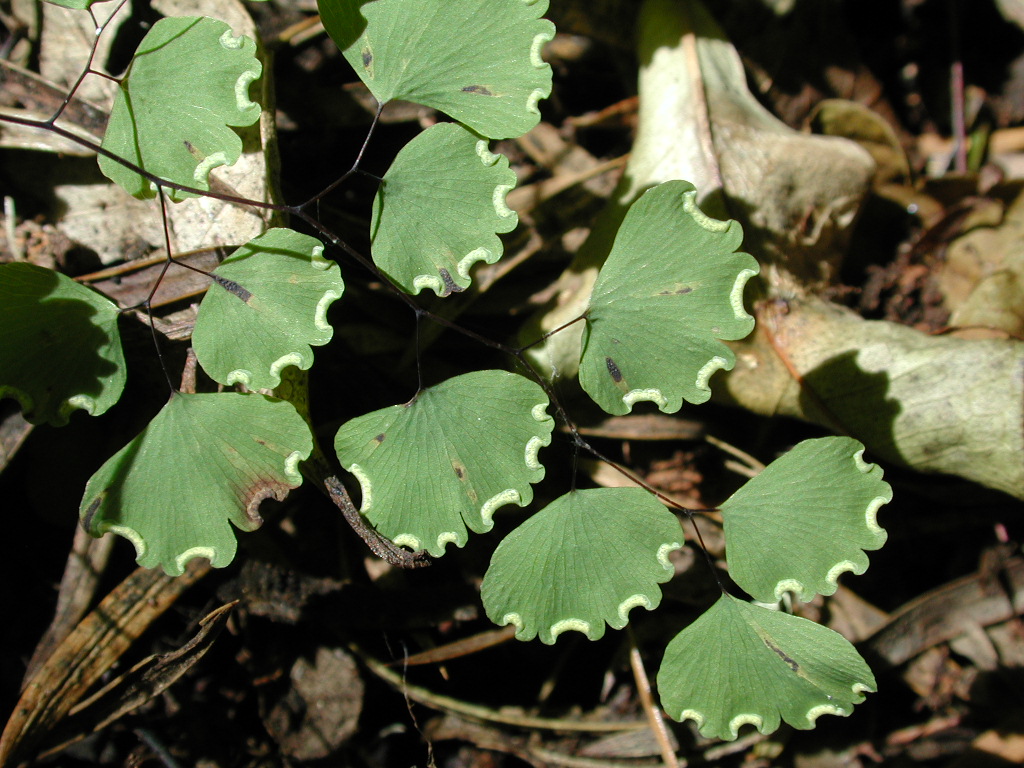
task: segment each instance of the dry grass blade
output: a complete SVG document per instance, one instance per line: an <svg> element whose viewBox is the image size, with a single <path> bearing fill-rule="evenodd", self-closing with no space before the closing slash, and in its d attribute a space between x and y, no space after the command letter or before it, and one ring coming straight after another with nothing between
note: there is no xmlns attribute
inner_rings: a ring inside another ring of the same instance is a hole
<svg viewBox="0 0 1024 768"><path fill-rule="evenodd" d="M354 645L349 648L364 663L371 672L398 690L402 691L410 700L431 708L484 722L504 724L527 729L539 729L569 732L614 732L646 729L650 726L646 720L620 721L587 721L579 718L571 719L544 718L498 710L435 693L425 688L408 683L402 674L391 669L388 665L369 655Z"/></svg>
<svg viewBox="0 0 1024 768"><path fill-rule="evenodd" d="M469 655L506 642L514 638L515 634L515 628L512 624L499 629L489 630L410 656L401 663L405 666L412 666L438 663Z"/></svg>
<svg viewBox="0 0 1024 768"><path fill-rule="evenodd" d="M679 768L679 762L676 756L676 746L672 737L666 726L660 709L655 705L649 680L645 669L631 629L630 628L629 659L641 704L656 738L661 751L664 764L667 768Z"/></svg>
<svg viewBox="0 0 1024 768"><path fill-rule="evenodd" d="M160 694L194 666L208 651L219 635L237 601L218 607L199 622L200 628L194 637L180 648L168 653L149 656L72 710L46 740L43 755L53 754L99 730Z"/></svg>
<svg viewBox="0 0 1024 768"><path fill-rule="evenodd" d="M172 578L159 571L138 568L111 592L68 636L25 685L22 695L0 738L0 765L16 766L32 758L37 747L87 692L147 628L172 605L185 590L205 575L209 568L207 561L194 561L181 577Z"/></svg>
<svg viewBox="0 0 1024 768"><path fill-rule="evenodd" d="M106 567L114 541L112 536L96 539L80 527L76 527L76 533L61 582L54 618L46 632L37 645L26 669L25 678L26 684L52 655L57 647L73 630L78 624L95 598L95 592L100 578Z"/></svg>

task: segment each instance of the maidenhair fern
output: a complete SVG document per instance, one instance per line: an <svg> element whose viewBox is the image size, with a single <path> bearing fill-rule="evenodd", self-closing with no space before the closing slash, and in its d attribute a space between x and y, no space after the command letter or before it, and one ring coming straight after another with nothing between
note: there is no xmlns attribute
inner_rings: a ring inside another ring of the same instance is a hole
<svg viewBox="0 0 1024 768"><path fill-rule="evenodd" d="M833 595L842 572L863 573L869 565L864 550L877 550L886 542L886 533L877 525L876 512L893 497L890 488L882 479L882 468L862 461L863 446L852 438L834 437L803 441L742 487L722 505L725 537L732 562L729 576L754 599L767 603L781 600L785 591L793 592L800 600L809 601L817 594Z"/></svg>
<svg viewBox="0 0 1024 768"><path fill-rule="evenodd" d="M489 152L487 141L459 124L445 123L429 127L406 145L389 168L374 201L371 229L374 263L402 290L415 295L426 287L441 296L465 290L470 284L470 270L476 262L495 263L501 256L504 248L496 233L509 233L518 224L518 217L505 203L505 196L516 185L516 174L509 169L507 157Z"/></svg>
<svg viewBox="0 0 1024 768"><path fill-rule="evenodd" d="M326 31L380 104L399 99L438 109L483 136L494 139L517 137L527 132L539 122L538 102L551 93L551 71L540 55L544 44L554 37L554 25L542 18L547 9L548 0L446 0L377 0L371 4L346 0L319 0L318 6Z"/></svg>
<svg viewBox="0 0 1024 768"><path fill-rule="evenodd" d="M0 316L7 332L0 334L0 397L13 397L20 403L26 418L35 423L47 422L57 426L64 425L74 410L83 409L91 415L101 415L119 400L126 380L124 358L117 328L119 309L110 300L54 271L26 263L0 264ZM61 376L54 380L52 363L61 360Z"/></svg>
<svg viewBox="0 0 1024 768"><path fill-rule="evenodd" d="M487 370L459 376L419 392L413 401L370 413L347 422L336 435L335 448L340 464L358 479L362 489L362 512L379 532L401 545L442 557L449 542L461 548L467 542L467 529L479 533L491 530L494 513L504 504L529 505L533 496L531 485L544 478L544 470L537 453L550 442L554 421L547 413L548 398L539 385L517 374Z"/></svg>
<svg viewBox="0 0 1024 768"><path fill-rule="evenodd" d="M281 382L281 371L292 366L304 371L313 365L313 346L321 346L332 340L333 328L326 320L327 308L342 295L344 286L337 264L322 257L323 245L317 240L289 229L272 229L239 248L213 271L213 280L222 290L211 290L205 296L197 314L192 341L199 362L213 380L226 385L240 383L251 390L276 388ZM224 333L225 328L235 329L231 334Z"/></svg>
<svg viewBox="0 0 1024 768"><path fill-rule="evenodd" d="M282 499L302 482L298 464L312 453L312 436L306 423L289 402L261 395L235 393L185 394L176 392L148 426L95 473L87 485L81 508L82 525L95 536L110 531L130 539L137 551L139 565L162 568L171 575L180 575L186 563L194 557L207 557L216 568L228 565L234 558L237 543L229 522L242 531L255 531L263 522L257 510L262 499L271 497Z"/></svg>
<svg viewBox="0 0 1024 768"><path fill-rule="evenodd" d="M654 401L662 412L678 412L683 400L698 404L710 399L709 379L717 370L733 368L734 353L719 340L743 339L753 329L753 319L743 307L743 290L747 280L758 272L758 263L748 254L735 252L743 237L738 223L711 220L697 208L695 189L687 182L675 180L648 190L632 205L620 227L610 253L599 274L588 306L579 376L583 388L607 413L627 414L638 401Z"/></svg>
<svg viewBox="0 0 1024 768"><path fill-rule="evenodd" d="M164 180L207 191L209 174L215 167L235 164L242 152L242 139L231 127L251 126L260 118L261 106L249 99L249 85L261 76L262 66L256 56L256 42L245 36L235 37L226 23L206 17L177 17L158 20L140 44L128 71L118 88L102 146L105 151ZM99 155L99 165L106 176L133 195L142 198L156 196L155 184L107 154ZM169 197L178 201L189 194L167 187Z"/></svg>
<svg viewBox="0 0 1024 768"><path fill-rule="evenodd" d="M643 488L601 488L568 492L531 517L503 540L496 550L480 590L487 615L497 624L515 624L517 639L530 640L539 635L542 641L552 645L560 633L575 629L594 641L604 635L606 623L617 630L627 625L629 611L640 606L652 611L661 601L660 583L668 581L675 571L667 555L682 546L682 532L678 521L661 503Z"/></svg>
<svg viewBox="0 0 1024 768"><path fill-rule="evenodd" d="M302 482L299 465L312 457L321 481L327 459L318 453L307 420L302 372L333 335L326 309L344 293L339 266L323 257L324 242L340 244L305 208L249 202L301 218L323 238L275 228L241 246L215 270L191 339L199 362L211 379L246 392L176 393L147 427L100 468L88 483L79 514L90 533L116 532L134 543L140 564L178 574L194 556L224 567L235 555L235 532L258 528L260 500L283 497ZM456 121L427 129L405 146L384 175L371 212L372 261L341 244L408 303L425 288L442 297L469 288L475 262L495 263L517 218L504 202L516 179L505 157L491 152L489 139L519 136L539 122L538 102L551 91L551 72L540 49L553 35L544 0L320 0L325 28L380 104L400 98L438 109ZM361 487L361 514L384 538L438 557L490 528L503 505L530 506L558 415L583 450L587 448L544 380L526 364L522 351L487 342L516 356L522 372L472 371L418 391L412 400L354 418L341 426L333 443L337 461ZM744 284L759 270L754 258L737 250L743 237L738 223L712 220L699 211L692 185L675 180L646 191L625 217L585 311L579 382L601 409L619 415L648 400L667 413L709 399L714 372L734 365L727 341L743 338L754 324L743 305ZM657 609L663 584L674 575L668 555L684 543L679 518L646 489L573 489L533 514L498 545L482 584L482 603L493 622L515 625L517 638L553 643L568 630L596 639L627 624L632 608ZM98 161L104 173L134 196L179 199L207 192L211 170L237 160L243 143L233 127L250 126L261 116L248 88L262 74L254 42L210 18L161 19L143 40L118 92ZM844 638L819 625L723 592L718 602L668 644L658 679L662 703L673 718L694 720L706 736L735 739L741 725L811 727L820 714L846 714L875 684L870 670ZM886 540L875 513L892 496L879 468L863 462L862 446L847 437L798 444L722 505L731 578L751 597L768 604L793 591L802 600L834 592L839 574L867 568L866 554ZM61 424L76 407L97 416L118 400L126 375L117 329L119 310L109 300L51 271L14 263L0 267L0 395L17 398L29 420ZM60 377L50 375L54 359L62 360Z"/></svg>
<svg viewBox="0 0 1024 768"><path fill-rule="evenodd" d="M810 729L820 715L850 715L853 705L862 701L864 693L876 690L872 672L851 644L839 634L809 620L742 601L726 593L705 613L673 639L667 646L657 681L665 711L676 720L692 719L704 736L735 740L742 725L752 725L765 734L778 729L781 719L797 729Z"/></svg>

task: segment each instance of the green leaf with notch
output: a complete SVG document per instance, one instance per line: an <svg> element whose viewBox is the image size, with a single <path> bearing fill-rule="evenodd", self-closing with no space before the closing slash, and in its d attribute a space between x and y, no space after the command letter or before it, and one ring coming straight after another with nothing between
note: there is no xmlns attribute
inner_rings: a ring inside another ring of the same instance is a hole
<svg viewBox="0 0 1024 768"><path fill-rule="evenodd" d="M675 413L685 401L702 404L710 397L709 379L716 370L733 368L735 356L721 340L738 340L753 329L753 319L743 308L743 292L746 281L758 272L758 264L750 255L735 251L743 238L739 223L713 220L698 210L694 187L686 181L669 181L647 191L629 209L596 282L586 314L580 374L581 385L600 407L612 414L627 414L637 401L654 401L662 412Z"/></svg>
<svg viewBox="0 0 1024 768"><path fill-rule="evenodd" d="M554 420L545 412L549 401L540 386L518 374L494 370L485 370L459 376L421 391L413 401L366 414L341 426L334 443L340 463L357 477L362 487L361 512L382 535L414 550L425 549L436 558L443 555L448 542L462 548L468 538L467 527L478 534L492 529L495 510L507 504L527 505L533 498L532 484L541 481L545 470L538 460L539 449L550 443Z"/></svg>
<svg viewBox="0 0 1024 768"><path fill-rule="evenodd" d="M96 292L55 271L25 263L0 264L0 323L4 330L0 337L0 398L12 397L20 403L28 422L66 425L71 412L80 408L95 416L106 412L120 397L127 379L117 322L120 310L113 302Z"/></svg>
<svg viewBox="0 0 1024 768"><path fill-rule="evenodd" d="M129 68L118 89L102 145L103 149L162 179L193 188L209 190L209 173L218 166L235 164L242 152L242 139L231 127L251 126L260 118L261 106L248 98L249 85L261 76L262 66L256 56L256 43L245 35L236 37L225 22L205 17L175 17L158 20L140 44ZM154 183L103 154L98 163L106 176L137 198L153 198L156 194ZM177 202L193 195L168 188L169 197Z"/></svg>
<svg viewBox="0 0 1024 768"><path fill-rule="evenodd" d="M554 37L554 26L542 17L549 3L545 0L319 0L318 6L325 28L379 104L399 98L439 109L487 138L517 138L539 123L538 101L551 94L551 67L540 58L543 45Z"/></svg>
<svg viewBox="0 0 1024 768"><path fill-rule="evenodd" d="M843 572L863 573L869 565L865 550L878 550L886 542L886 532L876 524L877 509L892 499L891 487L883 481L881 467L863 462L864 445L849 437L826 437L801 442L744 485L721 506L730 576L756 600L767 603L779 600L786 591L794 592L799 599L807 602L816 594L831 595L837 590L837 580Z"/></svg>
<svg viewBox="0 0 1024 768"><path fill-rule="evenodd" d="M735 740L742 725L752 724L762 733L771 733L780 726L780 718L797 729L813 729L816 718L825 714L845 716L877 686L869 667L847 640L834 631L806 619L771 610L724 595L710 609L672 640L666 649L658 677L658 688L663 708L675 720L693 719L704 737Z"/></svg>
<svg viewBox="0 0 1024 768"><path fill-rule="evenodd" d="M496 234L513 230L519 217L505 205L505 197L517 182L505 156L490 153L484 140L456 123L437 124L418 135L403 148L386 174L375 199L371 229L374 262L407 293L416 294L427 287L441 297L464 290L470 283L470 269L475 262L495 263L502 255L503 246Z"/></svg>
<svg viewBox="0 0 1024 768"><path fill-rule="evenodd" d="M253 531L263 523L258 511L261 501L271 497L281 500L303 481L297 465L313 451L312 435L306 423L290 403L258 394L223 393L205 394L176 394L141 433L111 458L89 480L80 509L83 527L95 537L110 531L129 539L135 547L139 565L151 568L160 564L169 575L180 575L186 563L196 557L207 557L215 568L226 566L233 560L237 545L231 524L243 531Z"/></svg>
<svg viewBox="0 0 1024 768"><path fill-rule="evenodd" d="M539 635L544 644L553 644L560 633L570 630L582 632L592 641L604 636L606 623L617 630L627 625L629 611L638 605L653 611L661 602L660 584L669 580L675 571L667 556L682 545L683 535L677 518L643 488L601 488L569 492L556 500L507 535L495 551L480 590L488 617L498 625L515 624L517 639L530 640Z"/></svg>
<svg viewBox="0 0 1024 768"><path fill-rule="evenodd" d="M288 229L279 228L270 230L239 248L213 271L215 282L204 298L196 320L192 341L199 362L212 379L222 384L243 383L249 390L272 389L280 385L281 370L293 365L302 370L310 369L314 358L312 346L322 346L331 340L334 330L325 317L329 306L343 294L344 286L337 264L322 257L323 246L317 239Z"/></svg>

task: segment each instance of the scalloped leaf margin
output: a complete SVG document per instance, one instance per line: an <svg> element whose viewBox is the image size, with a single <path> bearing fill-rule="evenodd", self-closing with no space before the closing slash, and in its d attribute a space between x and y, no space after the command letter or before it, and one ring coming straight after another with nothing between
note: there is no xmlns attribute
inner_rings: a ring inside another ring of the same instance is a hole
<svg viewBox="0 0 1024 768"><path fill-rule="evenodd" d="M479 534L492 529L495 510L507 504L528 505L533 497L532 485L545 477L537 455L541 448L550 444L554 421L547 413L548 398L540 386L522 376L505 371L485 370L458 376L421 391L412 402L375 411L345 423L336 436L335 449L342 466L357 477L362 489L361 512L376 530L400 546L426 550L435 557L443 556L448 542L462 548L468 539L467 528Z"/></svg>
<svg viewBox="0 0 1024 768"><path fill-rule="evenodd" d="M725 594L712 607L668 644L657 679L663 709L675 720L693 719L704 737L736 740L743 725L753 725L764 735L778 729L781 719L797 729L812 729L817 718L826 714L847 716L866 693L876 691L876 683L868 665L847 640L834 631L806 619L747 603Z"/></svg>
<svg viewBox="0 0 1024 768"><path fill-rule="evenodd" d="M123 391L127 375L117 322L120 313L118 307L104 296L55 271L27 263L0 264L0 390L0 398L11 397L18 401L28 422L61 426L67 423L72 412L81 409L94 416L102 414L118 401Z"/></svg>
<svg viewBox="0 0 1024 768"><path fill-rule="evenodd" d="M752 478L721 506L730 577L756 600L767 603L780 600L787 590L803 601L811 600L815 594L833 595L843 572L864 573L869 563L864 551L882 548L888 535L877 523L878 508L892 500L892 489L882 478L882 468L863 460L864 445L849 437L835 436L803 441Z"/></svg>
<svg viewBox="0 0 1024 768"><path fill-rule="evenodd" d="M96 537L110 531L133 542L139 565L149 568L160 566L171 576L179 576L190 559L206 556L214 567L224 567L233 560L237 546L232 527L251 532L263 523L258 511L261 500L272 497L281 500L303 481L297 465L313 451L312 435L306 423L290 403L258 394L223 393L203 394L176 394L136 438L110 458L89 480L79 511L84 529Z"/></svg>
<svg viewBox="0 0 1024 768"><path fill-rule="evenodd" d="M543 643L552 645L561 633L571 630L583 633L593 641L605 634L605 624L619 630L627 624L629 612L638 605L653 611L661 602L660 585L675 574L668 553L682 546L683 534L677 518L644 489L638 488L600 488L569 492L541 510L507 536L496 549L481 586L481 595L488 617L498 625L515 625L517 639L530 640L539 635Z"/></svg>
<svg viewBox="0 0 1024 768"><path fill-rule="evenodd" d="M382 104L397 98L440 110L484 136L494 139L514 138L526 133L540 122L538 102L551 94L552 71L541 55L544 44L554 38L554 24L540 17L548 10L548 0L402 0L318 0L318 7L326 30L374 97Z"/></svg>
<svg viewBox="0 0 1024 768"><path fill-rule="evenodd" d="M204 298L196 320L192 341L199 362L212 379L224 385L240 383L252 390L277 388L281 381L281 371L291 365L305 371L312 366L314 359L312 347L326 345L333 337L333 329L326 317L329 306L343 294L344 284L337 264L322 257L323 244L315 238L284 228L274 228L243 245L221 263L213 273L215 283Z"/></svg>
<svg viewBox="0 0 1024 768"><path fill-rule="evenodd" d="M743 239L739 222L713 220L698 209L693 185L684 181L669 181L647 190L629 209L594 286L587 311L579 376L582 387L598 405L611 414L627 414L638 401L653 401L663 413L678 412L683 400L701 404L710 398L709 378L719 369L731 370L735 362L734 354L721 340L739 340L751 332L754 320L743 307L744 284L760 270L751 255L735 251Z"/></svg>
<svg viewBox="0 0 1024 768"><path fill-rule="evenodd" d="M218 166L235 164L242 153L242 138L231 128L251 126L260 118L261 106L248 98L249 86L262 75L262 65L256 57L256 42L243 35L235 37L227 23L209 17L166 17L156 22L141 42L129 68L118 88L102 145L103 149L162 179L188 187L209 190L209 173ZM140 199L156 197L156 184L104 154L97 159L102 173L129 193ZM195 195L165 187L170 200L179 201Z"/></svg>
<svg viewBox="0 0 1024 768"><path fill-rule="evenodd" d="M470 270L477 261L493 265L501 256L504 248L496 233L508 233L516 227L519 216L504 203L508 192L515 187L516 177L505 156L489 152L486 141L457 123L441 123L420 133L402 149L385 175L375 199L371 227L373 260L406 293L416 294L426 287L441 297L465 290L470 284Z"/></svg>

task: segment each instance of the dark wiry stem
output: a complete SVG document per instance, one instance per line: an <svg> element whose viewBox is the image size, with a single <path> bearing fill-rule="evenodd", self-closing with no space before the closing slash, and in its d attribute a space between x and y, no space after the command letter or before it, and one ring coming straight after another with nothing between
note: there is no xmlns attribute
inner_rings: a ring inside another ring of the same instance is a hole
<svg viewBox="0 0 1024 768"><path fill-rule="evenodd" d="M550 384L526 359L524 352L570 326L587 318L583 315L547 333L529 344L517 348L493 340L420 307L413 298L403 291L368 258L340 238L306 210L334 190L357 172L380 118L383 105L378 106L369 130L351 168L337 180L313 197L298 205L291 205L260 201L188 186L163 179L104 148L92 140L77 135L55 124L88 74L106 75L92 69L99 36L109 21L97 27L97 40L93 44L89 62L61 105L50 119L42 121L8 115L0 115L0 121L48 131L83 146L139 175L153 184L158 194L164 226L165 247L168 255L154 286L144 303L155 344L157 337L151 310L152 301L170 264L175 263L206 274L203 270L174 261L171 251L165 194L166 189L201 196L249 208L280 213L300 218L318 234L362 266L416 313L417 332L420 320L424 317L490 348L515 358L529 377L541 387L554 407L558 418L570 433L574 452L573 488L575 488L575 466L580 450L584 450L638 484L668 506L686 515L693 526L700 546L716 580L722 585L694 517L695 510L686 509L598 451L583 438ZM362 519L337 477L327 484L328 492L356 530L376 554L396 564L415 567L424 563L421 555L408 552L358 524ZM176 391L157 343L160 363L172 392ZM418 392L422 387L422 379L418 377Z"/></svg>
<svg viewBox="0 0 1024 768"><path fill-rule="evenodd" d="M376 128L385 105L379 103L366 136L355 160L349 170L345 172L342 176L316 195L298 206L299 209L303 209L318 201L338 187L343 183L353 174L359 170L359 165L369 144L371 138Z"/></svg>
<svg viewBox="0 0 1024 768"><path fill-rule="evenodd" d="M106 28L129 0L120 0L103 25L98 23L93 9L89 7L88 11L94 25L94 37L87 62L81 73L68 92L64 100L55 112L46 122L51 127L66 109L84 80L89 74L93 74L111 79L117 80L106 74L93 69L94 62L100 38Z"/></svg>

